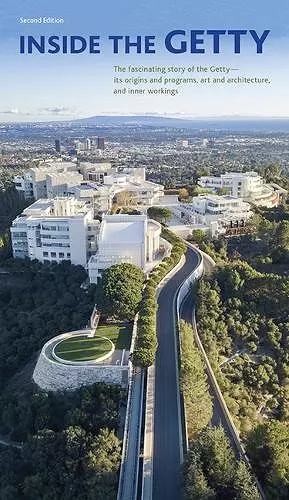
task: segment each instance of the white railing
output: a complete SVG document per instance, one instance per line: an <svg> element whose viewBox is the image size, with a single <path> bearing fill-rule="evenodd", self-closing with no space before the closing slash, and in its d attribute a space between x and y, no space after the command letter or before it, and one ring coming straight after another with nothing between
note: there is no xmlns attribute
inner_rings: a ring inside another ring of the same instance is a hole
<svg viewBox="0 0 289 500"><path fill-rule="evenodd" d="M117 500L126 500L127 489L125 487L128 483L130 487L130 500L136 500L139 466L138 456L139 458L140 441L142 414L142 409L144 382L144 372L139 368L133 368L130 359L129 362L129 379L127 405L124 427L121 462L118 489ZM130 351L130 355L133 352L137 334L137 328L138 314L137 314L134 321ZM135 406L135 411L138 415L137 419L137 429L131 429L132 423L132 415L134 408ZM129 445L133 444L132 448L135 459L132 464L132 459L129 464ZM133 438L131 435L133 430L136 431L134 444L132 442ZM136 380L139 373L140 375L140 380ZM130 467L133 469L131 473Z"/></svg>

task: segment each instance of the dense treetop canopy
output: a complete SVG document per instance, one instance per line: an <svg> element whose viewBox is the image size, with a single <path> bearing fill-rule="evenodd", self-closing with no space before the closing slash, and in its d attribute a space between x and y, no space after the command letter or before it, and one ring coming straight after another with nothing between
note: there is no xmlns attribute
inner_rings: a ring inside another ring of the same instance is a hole
<svg viewBox="0 0 289 500"><path fill-rule="evenodd" d="M100 282L97 288L97 304L102 313L108 316L113 316L123 320L132 320L137 312L142 296L142 290L144 282L144 274L137 266L127 263L114 265L104 271Z"/></svg>

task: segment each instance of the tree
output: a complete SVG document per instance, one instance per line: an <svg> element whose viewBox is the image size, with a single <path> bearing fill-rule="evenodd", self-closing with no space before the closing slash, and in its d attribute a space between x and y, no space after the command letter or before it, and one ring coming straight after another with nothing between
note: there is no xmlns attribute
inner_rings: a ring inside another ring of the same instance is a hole
<svg viewBox="0 0 289 500"><path fill-rule="evenodd" d="M241 278L240 274L239 273L236 269L229 269L228 278L226 281L226 287L229 287L228 288L227 292L229 297L237 295L244 285L245 280Z"/></svg>
<svg viewBox="0 0 289 500"><path fill-rule="evenodd" d="M271 500L278 498L278 500L286 500L289 496L289 457L288 453L289 447L289 429L286 423L273 420L269 420L259 425L249 434L247 442L247 451L253 467L256 472L259 479L264 486L268 499Z"/></svg>
<svg viewBox="0 0 289 500"><path fill-rule="evenodd" d="M264 175L267 182L269 182L277 178L279 179L281 171L281 169L280 165L276 164L270 164L264 168Z"/></svg>
<svg viewBox="0 0 289 500"><path fill-rule="evenodd" d="M12 255L11 241L10 232L10 226L13 220L29 203L24 199L23 195L16 190L13 185L13 187L9 187L4 190L0 190L0 261L5 260Z"/></svg>
<svg viewBox="0 0 289 500"><path fill-rule="evenodd" d="M286 248L289 246L289 221L283 220L277 226L275 235L277 243L280 246Z"/></svg>
<svg viewBox="0 0 289 500"><path fill-rule="evenodd" d="M24 492L27 497L32 499L41 498L62 498L66 500L73 498L95 498L114 499L120 456L120 444L118 439L110 430L102 429L97 437L87 433L80 427L69 427L57 434L47 429L38 433L25 447L24 454L25 469L28 473L24 480Z"/></svg>
<svg viewBox="0 0 289 500"><path fill-rule="evenodd" d="M199 245L200 245L206 241L207 240L207 236L203 230L199 229L196 229L192 231L192 235L193 241Z"/></svg>
<svg viewBox="0 0 289 500"><path fill-rule="evenodd" d="M5 280L1 280L0 295L0 321L1 325L0 346L0 386L14 372L30 359L31 354L40 349L45 342L59 332L76 330L86 326L95 302L95 285L86 291L79 287L87 277L85 270L80 266L74 266L66 262L59 264L43 264L39 262L19 259L15 260L6 260L4 265L7 272Z"/></svg>
<svg viewBox="0 0 289 500"><path fill-rule="evenodd" d="M172 218L172 214L170 208L153 206L148 208L147 213L148 217L162 223L166 223L168 221Z"/></svg>
<svg viewBox="0 0 289 500"><path fill-rule="evenodd" d="M10 424L12 431L22 423L24 445L22 449L8 448L0 449L0 498L4 500L28 498L32 500L40 498L47 500L58 499L69 500L74 498L112 500L116 497L121 451L120 442L115 433L119 424L119 407L125 400L125 392L117 385L94 384L75 391L48 393L32 387L26 388L19 396L18 387L12 395L10 389L4 401L1 401L0 414L4 411L9 401L11 406L14 402L14 416Z"/></svg>
<svg viewBox="0 0 289 500"><path fill-rule="evenodd" d="M131 191L125 190L116 194L116 202L118 206L125 207L129 207L135 204L135 198L134 194Z"/></svg>
<svg viewBox="0 0 289 500"><path fill-rule="evenodd" d="M216 194L220 196L225 195L229 195L230 193L230 189L225 187L221 187L223 188L219 188L216 190Z"/></svg>
<svg viewBox="0 0 289 500"><path fill-rule="evenodd" d="M240 460L237 465L237 467L235 471L233 488L234 490L234 500L260 500L260 496L257 487L249 470L244 461Z"/></svg>
<svg viewBox="0 0 289 500"><path fill-rule="evenodd" d="M0 261L4 260L5 261L8 257L12 256L11 238L9 229L8 231L7 229L4 233L0 234Z"/></svg>
<svg viewBox="0 0 289 500"><path fill-rule="evenodd" d="M216 497L216 492L210 487L202 469L199 455L195 453L190 452L189 456L186 462L184 472L184 500L214 500Z"/></svg>
<svg viewBox="0 0 289 500"><path fill-rule="evenodd" d="M121 450L120 441L113 432L106 428L100 430L99 434L96 439L94 447L94 457L92 457L92 463L97 463L98 472L101 468L104 472L108 472L112 471L116 472L118 468L119 461Z"/></svg>
<svg viewBox="0 0 289 500"><path fill-rule="evenodd" d="M275 264L288 264L289 262L289 249L284 247L279 247L281 246L274 248L271 253L272 262Z"/></svg>
<svg viewBox="0 0 289 500"><path fill-rule="evenodd" d="M163 228L161 236L172 244L172 249L170 257L164 258L161 264L151 273L149 278L143 291L143 297L140 307L140 311L138 323L136 345L132 357L132 361L135 366L139 366L146 368L153 364L158 344L156 332L156 313L157 309L156 298L156 287L164 277L179 261L185 249L184 242L177 236L166 228Z"/></svg>
<svg viewBox="0 0 289 500"><path fill-rule="evenodd" d="M190 451L187 456L184 469L184 492L185 500L209 500L213 499L242 500L259 500L260 497L253 478L244 462L236 459L232 450L228 439L225 435L223 428L205 428L191 443Z"/></svg>
<svg viewBox="0 0 289 500"><path fill-rule="evenodd" d="M207 377L202 359L199 350L195 347L193 339L193 331L191 326L183 321L180 321L181 352L180 385L183 394L186 410L188 436L190 440L201 430L207 426L212 417L212 401L208 390Z"/></svg>
<svg viewBox="0 0 289 500"><path fill-rule="evenodd" d="M226 496L231 489L234 475L235 461L234 455L228 440L225 435L223 428L219 427L220 428L208 428L201 432L193 446L193 448L200 454L200 458L203 466L203 470L210 486L223 496L222 498L228 498Z"/></svg>
<svg viewBox="0 0 289 500"><path fill-rule="evenodd" d="M192 185L190 189L190 195L193 197L195 197L201 194L211 193L212 191L212 190L207 188L203 188L196 184L194 185ZM200 177L201 176L205 175L203 176L210 175L207 173L200 173ZM197 179L199 177L198 175Z"/></svg>
<svg viewBox="0 0 289 500"><path fill-rule="evenodd" d="M272 238L273 234L273 223L268 220L264 218L261 214L257 213L255 213L251 218L249 222L250 226L252 229L254 234L260 238L265 241Z"/></svg>
<svg viewBox="0 0 289 500"><path fill-rule="evenodd" d="M24 199L23 194L17 191L14 186L0 191L0 215L1 213L0 222L0 233L4 231L10 227L12 221L23 209L29 205L28 201Z"/></svg>
<svg viewBox="0 0 289 500"><path fill-rule="evenodd" d="M178 196L179 200L188 200L189 196L189 193L187 189L186 188L182 188L179 190L179 194Z"/></svg>
<svg viewBox="0 0 289 500"><path fill-rule="evenodd" d="M127 263L114 265L104 271L103 275L97 288L97 303L99 308L105 315L117 317L121 320L132 320L138 310L142 296L142 290L144 282L144 274L137 266Z"/></svg>

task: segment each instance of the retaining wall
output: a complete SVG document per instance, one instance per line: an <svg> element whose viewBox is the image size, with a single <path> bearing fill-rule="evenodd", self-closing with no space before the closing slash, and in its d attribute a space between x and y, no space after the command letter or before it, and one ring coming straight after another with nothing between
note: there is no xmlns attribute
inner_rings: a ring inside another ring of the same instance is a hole
<svg viewBox="0 0 289 500"><path fill-rule="evenodd" d="M41 352L36 365L33 375L33 380L40 388L48 391L67 390L74 390L86 385L90 385L97 382L104 382L110 384L118 384L123 385L128 376L128 366L111 365L106 366L102 365L96 366L89 365L83 366L67 365L50 360Z"/></svg>
<svg viewBox="0 0 289 500"><path fill-rule="evenodd" d="M178 290L176 303L178 320L180 319L180 310L182 303L184 299L187 295L189 293L190 287L193 283L201 277L204 271L204 267L203 256L198 252L199 261L197 266L194 270L183 283Z"/></svg>
<svg viewBox="0 0 289 500"><path fill-rule="evenodd" d="M85 385L90 385L97 382L103 382L109 384L119 384L127 387L130 367L127 365L112 365L94 362L67 363L59 362L53 359L53 347L61 340L73 336L89 334L90 330L79 331L62 334L49 340L43 347L40 354L33 373L33 381L42 389L50 391L65 390L74 390Z"/></svg>
<svg viewBox="0 0 289 500"><path fill-rule="evenodd" d="M131 500L135 500L137 493L137 489L139 469L139 460L138 460L140 445L140 438L142 415L142 406L144 382L144 373L142 369L138 375L139 370L133 367L131 361L129 360L128 394L122 446L122 453L118 487L117 500L126 500L127 487L131 486ZM132 355L136 341L137 335L138 312L134 319L130 351ZM137 439L132 444L133 438L130 434L137 429ZM132 422L132 415L133 411L138 414L137 422ZM134 460L130 459L134 454ZM132 466L134 469L132 473Z"/></svg>

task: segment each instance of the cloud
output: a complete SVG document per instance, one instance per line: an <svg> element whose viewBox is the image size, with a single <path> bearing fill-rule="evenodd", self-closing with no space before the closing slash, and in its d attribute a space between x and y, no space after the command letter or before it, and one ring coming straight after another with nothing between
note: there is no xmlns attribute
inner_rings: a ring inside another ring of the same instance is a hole
<svg viewBox="0 0 289 500"><path fill-rule="evenodd" d="M13 109L12 107L12 109L0 111L1 114L19 114L19 110L16 108Z"/></svg>
<svg viewBox="0 0 289 500"><path fill-rule="evenodd" d="M59 116L60 115L73 115L78 114L75 108L62 106L52 106L50 107L46 107L39 110L42 113L46 114Z"/></svg>
<svg viewBox="0 0 289 500"><path fill-rule="evenodd" d="M16 115L21 117L22 116L31 116L31 113L26 111L19 110L18 108L10 108L12 109L0 110L0 114L11 115Z"/></svg>
<svg viewBox="0 0 289 500"><path fill-rule="evenodd" d="M40 108L32 108L28 110L24 110L17 108L0 109L0 116L2 116L1 120L17 122L21 121L25 121L27 116L27 120L46 121L65 120L80 117L81 113L77 108L73 106L70 107L66 106L57 105L53 106L49 106Z"/></svg>

